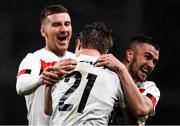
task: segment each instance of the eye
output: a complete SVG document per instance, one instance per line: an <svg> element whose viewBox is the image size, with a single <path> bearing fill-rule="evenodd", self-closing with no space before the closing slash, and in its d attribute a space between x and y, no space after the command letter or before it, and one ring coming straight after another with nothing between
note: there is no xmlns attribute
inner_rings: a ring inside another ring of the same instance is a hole
<svg viewBox="0 0 180 126"><path fill-rule="evenodd" d="M62 25L58 22L54 22L53 24L52 22L52 26L56 27Z"/></svg>
<svg viewBox="0 0 180 126"><path fill-rule="evenodd" d="M149 60L153 58L154 57L150 54L148 52L145 56L147 60Z"/></svg>
<svg viewBox="0 0 180 126"><path fill-rule="evenodd" d="M65 26L70 26L71 24L71 22L69 21L67 22L65 22Z"/></svg>
<svg viewBox="0 0 180 126"><path fill-rule="evenodd" d="M158 62L158 59L154 59L152 54L150 53L148 53L145 55L147 61L148 60L152 60L152 61L155 66Z"/></svg>

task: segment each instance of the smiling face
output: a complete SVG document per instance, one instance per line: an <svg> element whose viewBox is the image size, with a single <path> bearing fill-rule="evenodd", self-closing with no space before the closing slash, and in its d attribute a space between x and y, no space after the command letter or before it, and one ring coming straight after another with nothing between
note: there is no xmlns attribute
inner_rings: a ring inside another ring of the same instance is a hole
<svg viewBox="0 0 180 126"><path fill-rule="evenodd" d="M140 43L142 44L137 44L135 48L136 49L132 51L132 57L129 63L129 71L131 75L136 82L141 82L145 81L150 74L154 69L154 68L156 65L158 61L159 57L159 51L154 48L155 47L147 43Z"/></svg>
<svg viewBox="0 0 180 126"><path fill-rule="evenodd" d="M56 14L48 15L45 20L41 27L41 33L43 37L44 37L46 42L46 47L44 48L54 53L59 56L63 56L68 48L70 39L72 34L72 30L71 21L70 17L68 13L58 13Z"/></svg>

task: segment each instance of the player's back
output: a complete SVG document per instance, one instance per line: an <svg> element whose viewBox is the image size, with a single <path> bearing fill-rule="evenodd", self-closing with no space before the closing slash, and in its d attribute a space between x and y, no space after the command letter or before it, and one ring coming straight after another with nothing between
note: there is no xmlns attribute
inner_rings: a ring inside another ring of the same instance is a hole
<svg viewBox="0 0 180 126"><path fill-rule="evenodd" d="M118 77L115 73L106 68L100 67L94 67L95 61L96 63L96 58L84 55L80 55L78 58L79 61L74 71L70 74L66 76L57 84L56 84L54 89L52 93L53 103L53 113L51 117L51 124L60 125L107 125L108 123L109 116L112 110L114 103L116 99L121 99L123 102L123 97Z"/></svg>

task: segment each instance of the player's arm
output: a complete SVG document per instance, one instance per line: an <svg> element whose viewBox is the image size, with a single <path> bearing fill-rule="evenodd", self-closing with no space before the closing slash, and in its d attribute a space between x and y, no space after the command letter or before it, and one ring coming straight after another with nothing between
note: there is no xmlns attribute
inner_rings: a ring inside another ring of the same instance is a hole
<svg viewBox="0 0 180 126"><path fill-rule="evenodd" d="M28 95L34 92L40 85L38 82L39 78L37 77L38 78L34 77L32 78L25 75L24 74L24 78L23 76L19 77L18 78L16 84L16 89L18 94L23 96L24 95Z"/></svg>
<svg viewBox="0 0 180 126"><path fill-rule="evenodd" d="M76 60L71 58L66 58L68 59L63 59L56 63L53 67L53 73L56 73L59 77L60 78L64 75L71 73L74 69L77 63L77 61Z"/></svg>
<svg viewBox="0 0 180 126"><path fill-rule="evenodd" d="M52 99L51 92L52 86L50 85L46 85L45 90L45 105L44 103L45 107L44 105L44 110L47 115L52 115L53 110L52 107Z"/></svg>
<svg viewBox="0 0 180 126"><path fill-rule="evenodd" d="M61 60L55 64L52 68L51 70L49 67L49 70L46 70L50 72L51 78L53 74L58 75L59 78L62 77L62 76L72 72L74 70L75 66L77 63L77 61L69 58L67 59L65 59ZM45 88L45 103L44 110L47 115L52 115L53 111L52 106L52 98L51 94L52 86L57 82L55 81L49 81L49 79L47 78L42 78L45 82L43 83L47 83ZM46 74L48 74L47 72ZM47 82L46 81L47 79Z"/></svg>
<svg viewBox="0 0 180 126"><path fill-rule="evenodd" d="M51 69L53 69L52 66L48 67L42 71L41 76L40 73L41 65L39 59L34 58L32 54L30 54L25 57L27 58L24 58L20 65L17 77L16 86L17 93L20 95L28 95L32 93L40 86L44 84L49 84L53 83L54 84L57 80L58 76L50 72Z"/></svg>
<svg viewBox="0 0 180 126"><path fill-rule="evenodd" d="M39 60L35 59L33 55L34 54L28 54L22 61L20 64L17 77L15 78L17 78L16 83L16 89L18 94L21 95L27 95L33 93L40 85L39 81L40 75L39 77L40 68L40 64Z"/></svg>
<svg viewBox="0 0 180 126"><path fill-rule="evenodd" d="M28 95L32 93L40 86L45 84L54 85L57 81L59 77L70 72L74 69L77 62L77 61L74 60L69 58L68 59L64 59L60 61L55 64L55 67L49 66L43 70L43 71L40 76L41 64L39 60L39 59L34 58L32 54L28 54L23 60L20 65L17 77L16 86L17 93L20 95ZM53 73L51 72L52 70L57 72Z"/></svg>
<svg viewBox="0 0 180 126"><path fill-rule="evenodd" d="M17 86L16 86L18 94L21 95L28 95L32 93L40 86L46 84L51 85L55 84L58 80L58 75L55 74L49 71L53 69L52 66L50 66L46 68L45 69L40 76L35 77L31 77L31 75L24 75L17 79Z"/></svg>
<svg viewBox="0 0 180 126"><path fill-rule="evenodd" d="M123 63L121 62L111 54L101 56L97 61L99 62L95 65L98 66L104 66L104 65L110 69L114 71L118 74L118 76L121 82L121 85L126 101L129 108L136 118L137 118L148 115L153 112L153 106L152 102L148 97L144 96L142 96L139 90L133 80L127 69Z"/></svg>
<svg viewBox="0 0 180 126"><path fill-rule="evenodd" d="M117 72L118 75L121 81L121 84L125 98L129 108L132 112L137 118L148 115L153 112L153 104L151 100L146 96L142 96L138 88L135 84L127 69L126 68L125 66L123 69L119 69Z"/></svg>
<svg viewBox="0 0 180 126"><path fill-rule="evenodd" d="M48 85L52 85L51 86L55 84L58 80L60 78L64 75L65 75L72 72L74 70L76 63L76 61L70 58L66 59L63 59L56 63L52 66L47 66L49 67L45 68L41 75L39 82L40 84L44 85L44 84Z"/></svg>

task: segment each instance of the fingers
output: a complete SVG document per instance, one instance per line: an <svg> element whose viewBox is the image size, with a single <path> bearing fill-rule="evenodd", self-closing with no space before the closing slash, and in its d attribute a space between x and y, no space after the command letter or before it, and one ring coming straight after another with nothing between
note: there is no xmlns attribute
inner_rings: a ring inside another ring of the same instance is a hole
<svg viewBox="0 0 180 126"><path fill-rule="evenodd" d="M45 68L41 75L40 79L40 83L43 84L54 85L58 80L58 75L52 72L53 68L54 67L50 66L46 68Z"/></svg>
<svg viewBox="0 0 180 126"><path fill-rule="evenodd" d="M53 67L53 71L57 73L59 76L60 77L64 75L65 74L67 74L73 71L77 63L77 61L73 59L69 58L67 59L63 59L56 63Z"/></svg>
<svg viewBox="0 0 180 126"><path fill-rule="evenodd" d="M41 75L40 79L40 83L43 84L50 85L54 85L57 81L58 83L58 79L64 75L71 73L74 69L77 63L77 61L71 58L66 58L68 59L63 59L58 62L53 66L49 66L46 68L44 70Z"/></svg>
<svg viewBox="0 0 180 126"><path fill-rule="evenodd" d="M114 71L118 71L119 67L121 67L121 65L122 63L115 57L111 54L105 54L101 56L97 59L97 63L94 65L97 67L105 66L111 70Z"/></svg>
<svg viewBox="0 0 180 126"><path fill-rule="evenodd" d="M94 65L97 67L103 66L107 66L111 61L112 54L105 54L101 56L97 59L97 63Z"/></svg>
<svg viewBox="0 0 180 126"><path fill-rule="evenodd" d="M93 66L98 67L106 66L107 62L106 64L106 61L102 61L101 59L101 61L97 61L95 65Z"/></svg>
<svg viewBox="0 0 180 126"><path fill-rule="evenodd" d="M72 67L72 69L76 66L77 62L77 61L70 58L69 59L65 59L61 60L54 65L53 68L56 69L63 68L61 69L67 68L71 69Z"/></svg>
<svg viewBox="0 0 180 126"><path fill-rule="evenodd" d="M76 65L77 63L77 61L71 58L66 58L68 59L63 59L58 62L59 64L60 62L59 66L60 64L63 65Z"/></svg>
<svg viewBox="0 0 180 126"><path fill-rule="evenodd" d="M60 69L68 72L69 71L73 70L76 66L74 65L68 64L70 65L66 65L59 67L61 68L54 68L56 69Z"/></svg>

